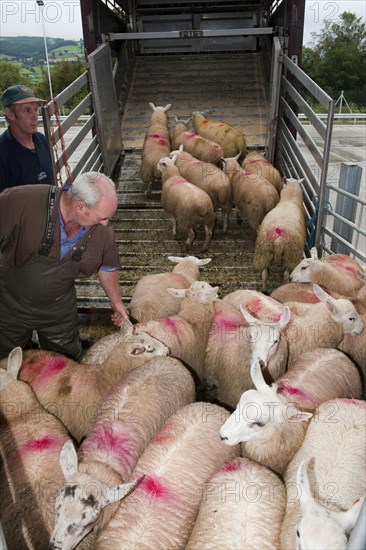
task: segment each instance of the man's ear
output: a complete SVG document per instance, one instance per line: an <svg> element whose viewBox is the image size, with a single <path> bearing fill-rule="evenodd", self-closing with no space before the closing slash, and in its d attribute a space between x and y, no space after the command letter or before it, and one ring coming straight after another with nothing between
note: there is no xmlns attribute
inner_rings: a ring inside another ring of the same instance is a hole
<svg viewBox="0 0 366 550"><path fill-rule="evenodd" d="M16 117L12 109L8 107L6 107L4 112L6 117L10 120L14 120Z"/></svg>

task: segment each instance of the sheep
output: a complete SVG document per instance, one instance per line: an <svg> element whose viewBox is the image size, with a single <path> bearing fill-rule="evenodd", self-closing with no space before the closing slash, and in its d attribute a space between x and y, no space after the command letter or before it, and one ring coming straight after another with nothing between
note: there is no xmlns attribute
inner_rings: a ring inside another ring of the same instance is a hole
<svg viewBox="0 0 366 550"><path fill-rule="evenodd" d="M278 476L265 467L245 458L238 457L223 466L212 476L205 488L199 513L185 550L242 549L256 548L262 550L272 550L280 547L280 533L286 505L286 497L284 485Z"/></svg>
<svg viewBox="0 0 366 550"><path fill-rule="evenodd" d="M305 460L300 465L297 474L297 488L299 491L299 497L301 509L301 516L296 528L296 541L299 548L320 548L326 550L330 548L337 550L346 550L347 546L347 538L346 533L349 533L353 528L359 515L363 500L359 499L346 511L341 511L331 510L321 504L313 497L310 486L309 480L307 474Z"/></svg>
<svg viewBox="0 0 366 550"><path fill-rule="evenodd" d="M67 441L61 449L59 462L64 478L64 484L57 496L55 506L55 523L48 548L52 550L72 550L83 537L94 527L96 536L98 527L109 520L115 511L119 501L123 498L135 487L137 480L126 483L120 483L120 476L106 464L94 462L79 465L76 450ZM83 543L77 547L83 548Z"/></svg>
<svg viewBox="0 0 366 550"><path fill-rule="evenodd" d="M365 285L362 269L356 260L344 255L331 255L324 257L319 260L316 247L311 249L311 257L299 261L298 265L294 266L290 276L290 281L292 282L317 284L329 290L351 298Z"/></svg>
<svg viewBox="0 0 366 550"><path fill-rule="evenodd" d="M360 377L354 364L343 353L333 349L318 348L301 354L290 370L279 378L270 386L265 383L259 362L252 362L251 375L256 390L249 390L243 393L236 409L220 430L220 437L226 445L236 445L242 441L242 455L265 465L281 475L285 470L287 465L302 444L307 427L306 423L312 416L313 411L323 402L336 397L360 398L361 389Z"/></svg>
<svg viewBox="0 0 366 550"><path fill-rule="evenodd" d="M305 460L310 484L310 490L315 497L318 504L328 509L320 516L321 530L334 536L328 539L316 548L330 548L329 543L335 535L341 529L331 521L345 521L349 515L356 519L361 502L352 510L355 501L364 497L366 491L365 472L366 464L365 441L365 431L366 405L364 401L353 399L332 399L320 405L315 412L302 445L287 467L285 478L287 493L287 506L281 534L281 548L288 550L296 548L296 529L300 526L299 535L302 542L313 535L308 530L307 513L311 514L314 503L307 501L305 494L300 508L299 497L299 490L304 489L303 472L301 465ZM340 537L343 545L330 546L334 548L345 548L345 538ZM305 522L301 521L301 508L305 509ZM317 535L318 520L313 527ZM349 513L341 514L341 512L352 509ZM305 546L305 548L312 548L315 546ZM300 469L300 480L297 476ZM298 481L301 487L296 487Z"/></svg>
<svg viewBox="0 0 366 550"><path fill-rule="evenodd" d="M242 217L246 219L251 228L257 231L265 215L275 207L279 200L278 193L272 184L264 178L243 170L238 161L238 156L231 158L223 158L223 169L225 173L229 177L232 191L233 202Z"/></svg>
<svg viewBox="0 0 366 550"><path fill-rule="evenodd" d="M78 451L80 462L80 472L88 473L96 479L89 479L89 484L93 483L97 486L105 470L112 470L120 477L120 481L126 481L149 442L159 431L172 414L195 400L195 389L192 377L179 360L168 357L161 357L153 359L131 372L111 391L95 413L91 430ZM79 511L70 516L71 504L65 489L59 499L55 525L55 541L66 541L70 547L74 547L88 532L78 530L77 536L72 531L72 524L81 523L87 506L81 500L78 504ZM83 541L82 546L94 547L96 534L107 522L106 514L111 518L116 507L109 507L101 518L93 518L94 525L88 524L87 528L89 532L93 528L93 532ZM73 483L78 483L78 476L74 475Z"/></svg>
<svg viewBox="0 0 366 550"><path fill-rule="evenodd" d="M0 413L1 417L0 444L1 459L0 464L0 481L1 487L0 510L1 522L8 548L16 549L33 548L38 549L47 548L55 517L55 500L57 492L63 483L63 476L59 464L59 456L62 446L66 442L73 446L66 429L54 416L46 412L39 402L30 386L24 382L17 380L17 376L22 360L22 348L14 348L10 353L7 360L7 369L0 369Z"/></svg>
<svg viewBox="0 0 366 550"><path fill-rule="evenodd" d="M223 232L226 233L228 229L228 221L230 213L232 209L231 186L229 178L221 169L214 165L197 159L188 152L183 151L183 146L179 146L179 150L171 152L170 156L175 155L176 159L175 164L178 168L180 174L191 183L205 191L211 198L215 211L221 208L223 219Z"/></svg>
<svg viewBox="0 0 366 550"><path fill-rule="evenodd" d="M143 479L132 495L126 498L106 528L99 534L95 548L99 550L114 548L148 548L176 550L185 548L198 513L205 486L213 474L221 467L236 456L237 450L234 446L228 453L217 436L217 431L222 422L229 415L225 409L216 405L200 402L196 402L184 407L170 417L160 432L153 438L140 458L130 477Z"/></svg>
<svg viewBox="0 0 366 550"><path fill-rule="evenodd" d="M250 172L255 173L265 178L272 183L276 189L279 194L282 189L284 182L283 178L278 170L274 167L272 163L266 159L259 151L252 151L247 154L241 165L244 170Z"/></svg>
<svg viewBox="0 0 366 550"><path fill-rule="evenodd" d="M150 102L149 105L153 111L149 125L146 133L141 155L140 173L140 177L145 184L147 197L151 197L152 188L154 181L161 181L161 174L157 169L157 165L160 159L169 155L171 149L170 142L170 136L168 127L167 112L171 107L171 104L167 104L165 107L157 106Z"/></svg>
<svg viewBox="0 0 366 550"><path fill-rule="evenodd" d="M204 374L205 351L209 332L215 312L214 307L214 302L217 298L218 287L211 287L206 281L196 281L187 289L168 289L171 293L182 300L180 309L177 315L167 317L157 320L137 324L136 328L153 336L165 344L170 349L170 355L179 359L184 362L194 375L197 383L202 382Z"/></svg>
<svg viewBox="0 0 366 550"><path fill-rule="evenodd" d="M194 130L198 134L208 139L215 141L222 147L224 152L223 157L234 157L239 154L241 159L245 157L247 150L246 141L242 132L225 123L208 119L201 113L197 111L191 113Z"/></svg>
<svg viewBox="0 0 366 550"><path fill-rule="evenodd" d="M345 335L349 335L354 337L362 333L365 325L350 300L342 298L336 299L327 294L322 288L317 285L313 285L313 291L321 302L313 304L294 302L287 302L286 305L291 309L291 318L290 322L286 328L285 337L288 343L288 368L298 356L301 352L318 347L332 347L336 348L341 342Z"/></svg>
<svg viewBox="0 0 366 550"><path fill-rule="evenodd" d="M103 364L80 364L58 353L42 350L29 350L25 352L19 378L28 382L32 387L41 404L63 422L73 437L79 442L88 432L93 414L97 406L111 388L124 376L130 371L136 368L155 356L167 355L169 351L165 345L149 336L140 334L137 338L130 338L114 348L111 352L107 361Z"/></svg>
<svg viewBox="0 0 366 550"><path fill-rule="evenodd" d="M130 313L132 318L139 322L146 322L150 320L157 319L178 313L180 307L181 301L177 298L167 293L166 289L170 287L177 288L187 288L195 281L199 280L199 268L209 263L212 258L199 259L194 256L180 257L172 256L168 256L168 259L176 264L172 271L144 276L139 280L133 290L132 297L129 306Z"/></svg>
<svg viewBox="0 0 366 550"><path fill-rule="evenodd" d="M358 366L362 375L364 389L366 384L366 330L364 329L360 334L353 336L349 334L344 334L342 340L337 347L340 350L348 355ZM360 316L364 326L366 326L366 313L364 313Z"/></svg>
<svg viewBox="0 0 366 550"><path fill-rule="evenodd" d="M318 303L319 299L313 291L313 284L309 283L295 283L291 282L280 286L271 292L270 296L277 301L282 303L291 302ZM340 298L342 297L339 293L332 292L325 288L322 289L334 298Z"/></svg>
<svg viewBox="0 0 366 550"><path fill-rule="evenodd" d="M187 234L186 249L189 249L195 237L194 226L204 226L205 232L205 241L202 251L205 252L209 248L215 223L215 216L213 204L206 192L189 182L181 176L178 169L175 165L175 158L164 157L158 162L158 169L162 174L163 185L161 199L164 213L172 218L173 226L173 236L177 238L177 226Z"/></svg>
<svg viewBox="0 0 366 550"><path fill-rule="evenodd" d="M284 266L284 281L288 282L289 271L293 269L302 258L307 236L306 231L306 224L301 185L302 179L299 180L286 178L285 183L280 195L280 200L276 206L271 211L267 213L260 225L256 240L253 262L254 269L262 272L262 290L264 293L267 289L267 281L268 269L273 263Z"/></svg>
<svg viewBox="0 0 366 550"><path fill-rule="evenodd" d="M228 407L234 408L244 391L254 386L250 374L250 368L253 358L261 361L266 379L271 382L285 372L287 358L287 344L282 335L290 319L290 313L288 308L284 308L274 322L270 320L260 320L253 317L245 309L241 308L241 321L239 311L223 299L221 303L215 304L215 315L208 338L204 370L206 382L211 398Z"/></svg>
<svg viewBox="0 0 366 550"><path fill-rule="evenodd" d="M223 297L223 301L231 304L240 311L241 307L245 308L250 314L263 320L278 321L282 314L284 309L284 305L275 299L260 292L249 289L239 289L228 294Z"/></svg>
<svg viewBox="0 0 366 550"><path fill-rule="evenodd" d="M188 121L179 120L175 116L175 121L176 125L172 137L172 149L178 149L182 144L185 150L196 158L208 163L212 163L215 165L221 165L221 157L224 156L224 150L219 144L189 131L188 127L188 123L191 119L186 120Z"/></svg>

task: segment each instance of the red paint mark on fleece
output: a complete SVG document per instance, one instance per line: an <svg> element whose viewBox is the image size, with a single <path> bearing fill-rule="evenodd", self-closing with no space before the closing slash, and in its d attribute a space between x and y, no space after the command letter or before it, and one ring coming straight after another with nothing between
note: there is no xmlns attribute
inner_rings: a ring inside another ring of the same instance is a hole
<svg viewBox="0 0 366 550"><path fill-rule="evenodd" d="M301 390L301 389L285 384L281 385L277 388L277 393L282 394L286 393L288 395L301 398L303 400L313 404L314 405L318 404L317 403L312 397Z"/></svg>
<svg viewBox="0 0 366 550"><path fill-rule="evenodd" d="M188 182L183 178L177 177L175 177L172 182L174 184L184 184Z"/></svg>
<svg viewBox="0 0 366 550"><path fill-rule="evenodd" d="M161 323L167 328L177 335L178 331L178 323L171 317L166 317L162 319L161 318Z"/></svg>
<svg viewBox="0 0 366 550"><path fill-rule="evenodd" d="M19 452L21 456L30 452L40 452L50 450L61 446L64 440L61 438L48 435L38 439L32 440L28 442L19 448Z"/></svg>
<svg viewBox="0 0 366 550"><path fill-rule="evenodd" d="M245 176L253 176L253 175L252 173L245 170L242 170L242 174Z"/></svg>
<svg viewBox="0 0 366 550"><path fill-rule="evenodd" d="M196 138L198 136L194 133L186 133L185 135L184 133L183 139L184 137L184 141L190 141Z"/></svg>
<svg viewBox="0 0 366 550"><path fill-rule="evenodd" d="M289 232L285 229L281 227L277 227L272 230L268 232L267 236L269 240L274 241L278 240L276 239L289 238Z"/></svg>
<svg viewBox="0 0 366 550"><path fill-rule="evenodd" d="M354 405L359 407L362 408L366 408L366 402L362 400L357 400L353 399L343 398L344 399L339 399L339 401L343 402L346 404Z"/></svg>
<svg viewBox="0 0 366 550"><path fill-rule="evenodd" d="M35 376L37 381L42 383L57 375L67 367L69 361L66 357L58 356L47 356L39 361L34 362L32 361L23 363L21 371L21 375L25 380L28 379L28 376Z"/></svg>
<svg viewBox="0 0 366 550"><path fill-rule="evenodd" d="M234 462L226 463L219 469L219 472L233 472L238 470L241 469L242 465L242 462L238 461L232 461Z"/></svg>
<svg viewBox="0 0 366 550"><path fill-rule="evenodd" d="M203 163L205 162L198 160L194 160L196 161L192 161L190 164L190 166L200 165L200 166L206 163Z"/></svg>
<svg viewBox="0 0 366 550"><path fill-rule="evenodd" d="M212 326L211 332L215 334L220 333L223 331L234 331L243 325L237 318L228 316L221 314L215 316Z"/></svg>
<svg viewBox="0 0 366 550"><path fill-rule="evenodd" d="M158 445L166 442L173 441L176 437L175 432L176 434L176 426L175 421L171 419L166 422L166 423L162 429L157 433L151 441L152 444L158 444Z"/></svg>
<svg viewBox="0 0 366 550"><path fill-rule="evenodd" d="M253 299L248 302L242 305L252 314L258 314L262 309L263 304L261 300L258 298L254 299Z"/></svg>
<svg viewBox="0 0 366 550"><path fill-rule="evenodd" d="M115 430L111 427L105 427L101 426L94 429L89 435L84 444L85 453L90 452L92 454L96 454L100 453L113 455L122 466L134 467L136 453L136 444L130 436L120 431Z"/></svg>
<svg viewBox="0 0 366 550"><path fill-rule="evenodd" d="M139 486L139 489L153 497L161 499L171 498L172 494L169 488L166 487L162 481L162 480L157 477L149 476L145 476Z"/></svg>
<svg viewBox="0 0 366 550"><path fill-rule="evenodd" d="M156 134L149 134L148 137L153 139L157 141L158 141L159 144L168 146L168 142L164 135Z"/></svg>

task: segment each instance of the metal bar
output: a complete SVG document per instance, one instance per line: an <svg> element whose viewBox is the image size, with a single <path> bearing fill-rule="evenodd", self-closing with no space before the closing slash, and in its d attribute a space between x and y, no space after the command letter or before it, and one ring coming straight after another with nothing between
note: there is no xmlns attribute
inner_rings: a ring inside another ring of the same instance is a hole
<svg viewBox="0 0 366 550"><path fill-rule="evenodd" d="M98 154L100 154L100 150L98 141L96 136L94 136L94 137L85 151L78 161L72 172L73 179L75 179L82 169L84 166L84 171L88 171L88 167L86 163L91 156L94 151L98 151Z"/></svg>
<svg viewBox="0 0 366 550"><path fill-rule="evenodd" d="M327 235L335 239L336 239L346 247L349 252L350 253L360 259L361 261L366 262L366 254L358 249L354 247L355 246L333 232L332 230L326 227L324 227L323 232ZM326 250L330 253L332 253L332 251L324 245L323 245L318 248L320 248L324 250Z"/></svg>
<svg viewBox="0 0 366 550"><path fill-rule="evenodd" d="M314 97L318 101L328 110L329 106L333 101L331 97L325 92L300 68L291 60L288 56L284 55L283 60L285 67L290 70L293 75L303 84Z"/></svg>
<svg viewBox="0 0 366 550"><path fill-rule="evenodd" d="M366 230L361 227L360 227L340 214L337 213L332 210L327 210L327 214L338 220L356 231L356 232L361 234L366 237ZM338 232L334 234L338 235L336 236L340 236L342 235ZM336 228L335 231L337 231Z"/></svg>
<svg viewBox="0 0 366 550"><path fill-rule="evenodd" d="M358 203L363 206L366 206L366 200L356 195L338 187L336 187L330 184L327 184L327 188L336 192L341 195L343 195L354 200Z"/></svg>
<svg viewBox="0 0 366 550"><path fill-rule="evenodd" d="M268 160L273 163L274 161L275 146L278 121L278 109L280 93L281 56L282 50L281 42L278 37L274 37L273 42L271 72L270 83L271 81L271 98L269 111L268 132L269 139L268 148Z"/></svg>
<svg viewBox="0 0 366 550"><path fill-rule="evenodd" d="M78 133L65 149L65 155L67 159L71 159L70 158L72 154L80 144L84 138L92 128L95 122L95 115L93 114L87 123L83 125ZM59 171L64 165L63 155L59 160Z"/></svg>
<svg viewBox="0 0 366 550"><path fill-rule="evenodd" d="M62 106L74 96L83 86L88 84L88 74L89 73L85 72L81 75L66 88L61 92L51 101L46 105L47 111L48 109L49 116L55 114L56 108L55 100L60 108Z"/></svg>
<svg viewBox="0 0 366 550"><path fill-rule="evenodd" d="M61 125L61 135L65 134L70 128L81 116L92 104L90 92L69 114L63 121ZM60 138L60 132L59 128L54 128L54 141L57 142ZM88 120L89 116L88 114L86 120Z"/></svg>
<svg viewBox="0 0 366 550"><path fill-rule="evenodd" d="M312 124L322 138L325 139L326 132L326 128L325 124L321 122L320 118L318 116L311 108L287 79L283 75L282 80L282 85L284 89L296 103L298 106L304 110L303 118L307 118ZM300 117L298 114L297 116L299 119Z"/></svg>
<svg viewBox="0 0 366 550"><path fill-rule="evenodd" d="M57 174L54 156L54 151L52 146L51 131L51 125L50 118L48 114L48 111L46 106L42 106L41 109L43 124L44 131L51 153L52 167L53 177L53 181L56 186L57 182Z"/></svg>
<svg viewBox="0 0 366 550"><path fill-rule="evenodd" d="M118 40L153 40L155 39L190 38L221 37L240 36L252 36L273 35L273 27L265 27L263 28L243 28L220 30L188 30L153 32L118 33L106 33L101 35L102 39L102 42L106 42Z"/></svg>

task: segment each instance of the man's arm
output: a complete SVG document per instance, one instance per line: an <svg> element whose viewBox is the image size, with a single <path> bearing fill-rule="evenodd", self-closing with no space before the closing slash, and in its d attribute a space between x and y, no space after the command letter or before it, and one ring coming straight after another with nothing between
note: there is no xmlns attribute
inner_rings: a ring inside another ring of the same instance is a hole
<svg viewBox="0 0 366 550"><path fill-rule="evenodd" d="M129 318L129 314L128 310L124 305L121 298L121 293L118 275L118 271L107 271L99 270L97 274L100 282L103 288L111 303L112 309L114 310L114 314L112 316L112 321L118 326L120 325L122 320Z"/></svg>

